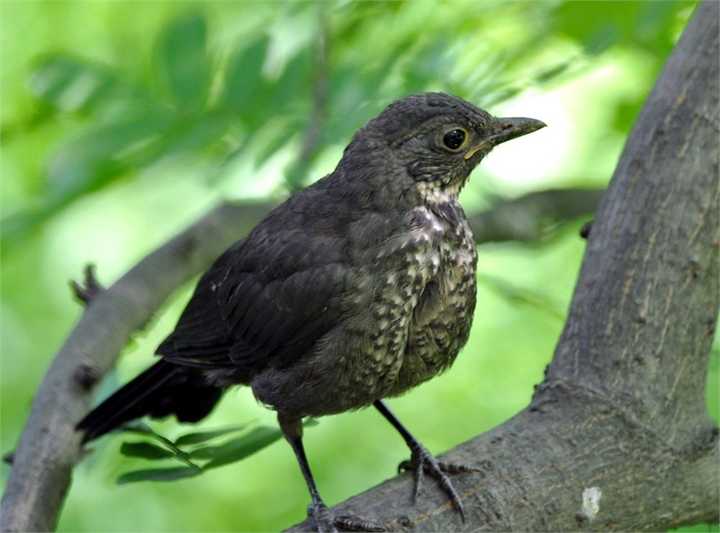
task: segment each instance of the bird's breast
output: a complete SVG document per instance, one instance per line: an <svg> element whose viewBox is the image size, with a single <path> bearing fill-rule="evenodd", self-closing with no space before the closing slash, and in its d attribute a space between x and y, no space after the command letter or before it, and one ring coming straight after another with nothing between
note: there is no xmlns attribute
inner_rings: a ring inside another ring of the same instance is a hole
<svg viewBox="0 0 720 533"><path fill-rule="evenodd" d="M332 376L329 390L336 399L331 408L323 401L318 401L318 407L304 406L303 413L317 415L363 407L378 399L398 394L430 378L450 365L467 338L475 301L475 248L471 232L460 209L451 219L450 210L443 216L426 207L419 207L406 214L399 229L382 238L374 238L371 231L364 231L362 237L367 246L355 246L354 286L348 290L346 315L336 328L326 335L319 347L317 360L329 368L314 367L308 371L315 379ZM376 228L384 227L378 218Z"/></svg>
<svg viewBox="0 0 720 533"><path fill-rule="evenodd" d="M419 206L406 215L404 230L395 234L375 249L369 250L373 255L374 298L369 302L367 322L370 326L360 365L363 370L357 373L358 389L364 388L376 397L397 394L428 379L449 366L467 339L475 303L475 274L476 254L473 236L461 208L457 205L446 206Z"/></svg>
<svg viewBox="0 0 720 533"><path fill-rule="evenodd" d="M406 344L395 392L399 393L432 377L450 366L469 336L476 299L476 282L475 271L477 259L476 249L471 229L459 204L452 205L442 204L428 210L433 223L442 227L443 231L431 253L431 261L437 264L417 300L409 326Z"/></svg>

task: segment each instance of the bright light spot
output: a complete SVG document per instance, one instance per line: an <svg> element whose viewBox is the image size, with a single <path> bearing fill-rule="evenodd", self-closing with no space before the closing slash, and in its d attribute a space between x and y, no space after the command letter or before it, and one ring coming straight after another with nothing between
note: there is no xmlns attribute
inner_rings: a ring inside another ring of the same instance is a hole
<svg viewBox="0 0 720 533"><path fill-rule="evenodd" d="M602 494L601 490L597 487L585 488L582 495L582 503L581 512L589 521L593 521L597 515L600 509L599 504Z"/></svg>
<svg viewBox="0 0 720 533"><path fill-rule="evenodd" d="M549 126L522 138L515 139L496 148L482 164L484 170L495 176L505 184L518 188L529 189L558 175L566 160L570 157L575 133L573 129L573 121L566 104L560 94L534 91L527 91L518 97L492 110L494 115L509 117L527 117L541 120Z"/></svg>
<svg viewBox="0 0 720 533"><path fill-rule="evenodd" d="M561 187L574 182L586 182L593 179L609 178L615 163L615 152L619 150L617 133L612 124L613 116L608 110L618 98L636 98L640 89L636 79L648 69L643 64L642 55L617 52L606 56L582 74L566 81L549 91L528 90L490 110L495 116L521 116L539 119L547 124L546 128L497 147L482 164L482 169L492 177L492 187L503 193L517 194L554 185ZM598 159L598 154L608 154L608 143L613 143L609 158ZM630 71L635 76L627 76Z"/></svg>
<svg viewBox="0 0 720 533"><path fill-rule="evenodd" d="M90 74L81 74L74 79L62 92L58 99L58 106L65 111L73 111L81 107L98 87L101 83L96 77Z"/></svg>

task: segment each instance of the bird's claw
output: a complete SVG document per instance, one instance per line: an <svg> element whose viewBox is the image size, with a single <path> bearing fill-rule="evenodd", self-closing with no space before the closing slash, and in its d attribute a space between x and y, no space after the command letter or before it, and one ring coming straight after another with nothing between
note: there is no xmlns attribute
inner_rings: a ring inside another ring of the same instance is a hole
<svg viewBox="0 0 720 533"><path fill-rule="evenodd" d="M459 474L464 473L479 472L480 469L461 464L438 461L429 451L422 446L418 445L411 448L412 452L411 459L403 461L398 465L399 472L413 470L415 481L413 495L413 504L415 504L421 487L423 474L427 474L434 478L443 490L448 496L452 503L459 513L463 522L465 521L464 507L460 497L447 474Z"/></svg>
<svg viewBox="0 0 720 533"><path fill-rule="evenodd" d="M324 503L319 503L308 506L308 515L312 520L318 533L336 533L340 530L345 531L382 532L386 529L379 523L352 515L343 515L335 516Z"/></svg>

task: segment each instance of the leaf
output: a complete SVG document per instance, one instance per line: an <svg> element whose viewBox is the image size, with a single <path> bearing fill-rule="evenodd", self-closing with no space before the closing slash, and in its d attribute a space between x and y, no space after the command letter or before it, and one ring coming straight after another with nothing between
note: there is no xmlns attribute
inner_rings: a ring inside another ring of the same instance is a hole
<svg viewBox="0 0 720 533"><path fill-rule="evenodd" d="M130 433L140 434L154 436L158 436L158 434L153 430L148 425L141 422L138 422L133 424L121 427L120 431Z"/></svg>
<svg viewBox="0 0 720 533"><path fill-rule="evenodd" d="M175 440L175 446L183 446L199 444L233 432L235 432L246 428L249 423L245 424L227 427L214 430L210 430L185 434Z"/></svg>
<svg viewBox="0 0 720 533"><path fill-rule="evenodd" d="M177 446L173 441L154 431L147 425L141 423L130 426L123 427L123 431L145 435L158 441L159 442L172 453L172 457L192 468L199 469L200 467L191 461L189 454Z"/></svg>
<svg viewBox="0 0 720 533"><path fill-rule="evenodd" d="M614 1L612 9L607 9L607 1L559 2L553 18L555 32L566 34L583 45L587 55L597 55L610 47L620 45L644 48L657 57L662 57L672 48L672 23L677 13L687 3L674 0L659 2Z"/></svg>
<svg viewBox="0 0 720 533"><path fill-rule="evenodd" d="M303 47L286 63L281 75L271 83L267 100L267 105L274 110L288 110L290 107L298 104L298 100L297 95L305 93L311 81L311 76L313 61L310 47ZM303 111L303 116L305 119L305 114Z"/></svg>
<svg viewBox="0 0 720 533"><path fill-rule="evenodd" d="M3 229L0 235L5 246L9 241L21 239L28 231L42 223L58 211L84 194L94 192L127 175L128 171L153 160L162 155L162 141L173 118L161 111L139 110L134 115L92 127L79 136L66 141L52 155L47 163L47 190L40 204L30 206L2 220Z"/></svg>
<svg viewBox="0 0 720 533"><path fill-rule="evenodd" d="M190 457L194 459L210 459L210 461L203 466L205 470L218 467L241 460L266 447L281 438L282 434L279 429L262 426L254 429L246 435L231 440L221 445L201 448L190 453Z"/></svg>
<svg viewBox="0 0 720 533"><path fill-rule="evenodd" d="M36 63L30 76L29 85L31 90L36 97L63 111L79 111L84 110L121 85L110 69L85 60L61 54L54 54L42 58Z"/></svg>
<svg viewBox="0 0 720 533"><path fill-rule="evenodd" d="M212 75L212 65L207 50L207 26L205 17L198 13L190 13L177 18L164 29L157 44L156 55L157 68L165 85L178 108L185 110L199 110L204 108L208 98Z"/></svg>
<svg viewBox="0 0 720 533"><path fill-rule="evenodd" d="M120 449L120 453L128 457L137 457L152 460L165 459L175 456L175 454L169 450L147 442L123 442Z"/></svg>
<svg viewBox="0 0 720 533"><path fill-rule="evenodd" d="M293 120L293 117L288 116L286 120L280 119L272 123L261 133L255 135L254 143L256 166L260 166L269 158L288 143L300 130L301 124L299 120Z"/></svg>
<svg viewBox="0 0 720 533"><path fill-rule="evenodd" d="M147 111L89 129L82 135L63 144L51 158L48 165L49 196L53 201L62 202L69 201L84 193L95 191L106 185L139 162L144 160L143 155L149 151L153 142L161 138L171 123L171 117L159 111L153 112Z"/></svg>
<svg viewBox="0 0 720 533"><path fill-rule="evenodd" d="M566 61L544 69L537 73L534 80L536 84L540 84L548 82L567 71L571 64L569 61Z"/></svg>
<svg viewBox="0 0 720 533"><path fill-rule="evenodd" d="M190 467L173 467L167 468L145 469L127 472L121 475L117 478L116 483L121 485L135 482L148 481L164 481L162 482L173 481L197 476L202 473L202 469Z"/></svg>
<svg viewBox="0 0 720 533"><path fill-rule="evenodd" d="M264 35L256 39L247 47L237 49L231 54L225 76L225 84L221 100L222 105L241 111L246 110L257 111L258 100L263 101L266 94L266 85L262 73L262 69L265 62L269 43L268 37Z"/></svg>

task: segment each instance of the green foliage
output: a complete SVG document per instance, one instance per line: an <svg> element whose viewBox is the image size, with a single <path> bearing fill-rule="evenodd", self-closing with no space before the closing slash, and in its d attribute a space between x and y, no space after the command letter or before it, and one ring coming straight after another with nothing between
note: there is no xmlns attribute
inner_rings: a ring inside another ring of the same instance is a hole
<svg viewBox="0 0 720 533"><path fill-rule="evenodd" d="M84 126L63 140L46 161L46 187L38 205L19 210L2 225L2 240L17 239L78 198L138 174L162 159L208 156L215 160L220 176L231 162L252 149L259 167L305 130L310 112L311 81L318 76L313 40L308 38L289 52L275 72L269 73L268 64L278 60L270 53L283 37L256 28L248 39L237 39L223 55L210 46L211 23L206 11L192 10L170 18L160 30L152 48L152 76L129 78L122 68L62 52L52 52L36 63L30 74L31 88L39 104L60 114L82 116ZM543 86L576 72L588 62L582 57L596 55L612 46L636 46L664 56L671 48L673 35L668 31L682 2L621 2L608 9L604 2L536 3L526 15L515 6L489 2L483 17L468 17L466 9L457 9L448 16L432 19L425 29L396 6L348 4L329 10L329 23L314 15L315 6L308 4L284 13L290 22L311 24L312 33L326 33L332 55L322 74L327 76L327 125L320 130L317 144L300 165L292 165L286 178L290 190L302 185L316 156L326 147L348 137L352 131L396 94L410 93L439 87L464 96L482 105L494 106L530 87ZM546 34L566 35L582 45L582 50L567 55L566 59L550 61L541 58L551 41ZM513 33L512 39L493 37L497 24L521 25L531 18L535 21L529 31ZM383 34L384 46L377 46L381 16L396 15L402 22L393 35ZM489 32L488 42L478 42L476 34ZM471 69L458 65L471 57ZM373 50L372 56L359 55L358 50Z"/></svg>
<svg viewBox="0 0 720 533"><path fill-rule="evenodd" d="M156 69L175 108L184 113L204 110L209 95L213 69L207 49L207 21L201 13L183 14L169 24L160 35L156 53Z"/></svg>
<svg viewBox="0 0 720 533"><path fill-rule="evenodd" d="M138 482L147 481L165 482L176 481L200 475L203 471L198 467L193 467L187 466L185 467L154 468L137 470L125 473L118 477L117 484L121 485Z"/></svg>
<svg viewBox="0 0 720 533"><path fill-rule="evenodd" d="M245 429L247 424L235 426L213 430L207 430L199 432L194 432L182 435L175 440L175 445L180 446L201 444L219 437Z"/></svg>
<svg viewBox="0 0 720 533"><path fill-rule="evenodd" d="M125 428L125 432L142 435L159 443L155 444L149 441L131 442L123 442L119 452L126 457L157 461L172 459L184 463L185 467L165 467L133 470L122 474L117 478L118 485L142 481L173 481L197 476L211 469L231 464L246 458L282 438L282 432L277 428L262 426L250 427L252 423L183 434L172 441L144 424L138 424ZM207 444L232 433L242 431L251 428L241 436L226 440L219 444ZM313 418L304 422L304 427L311 427L318 424Z"/></svg>

